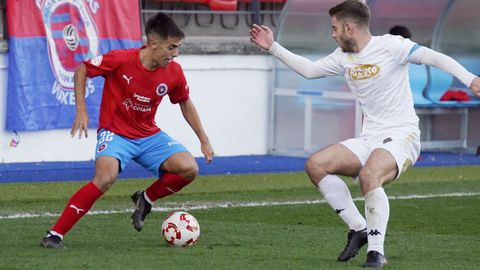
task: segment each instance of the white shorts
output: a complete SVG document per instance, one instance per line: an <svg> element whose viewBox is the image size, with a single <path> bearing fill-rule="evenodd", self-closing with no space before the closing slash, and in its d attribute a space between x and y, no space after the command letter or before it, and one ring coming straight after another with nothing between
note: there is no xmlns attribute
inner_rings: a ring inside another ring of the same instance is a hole
<svg viewBox="0 0 480 270"><path fill-rule="evenodd" d="M396 161L398 172L397 179L401 173L405 171L416 162L420 154L420 135L418 132L411 130L394 130L392 131L385 132L372 136L363 136L356 138L348 139L339 143L345 146L355 154L360 160L362 166L364 166L371 154L375 149L382 148L390 152Z"/></svg>

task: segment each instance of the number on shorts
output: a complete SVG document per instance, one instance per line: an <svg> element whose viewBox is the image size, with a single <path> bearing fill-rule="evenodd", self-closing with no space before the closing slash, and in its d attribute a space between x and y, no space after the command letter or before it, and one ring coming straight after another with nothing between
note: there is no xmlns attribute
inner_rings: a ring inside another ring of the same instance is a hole
<svg viewBox="0 0 480 270"><path fill-rule="evenodd" d="M102 144L102 143L111 141L113 140L113 136L115 135L113 132L109 131L102 131L104 132L100 133L100 137L98 143L98 144Z"/></svg>

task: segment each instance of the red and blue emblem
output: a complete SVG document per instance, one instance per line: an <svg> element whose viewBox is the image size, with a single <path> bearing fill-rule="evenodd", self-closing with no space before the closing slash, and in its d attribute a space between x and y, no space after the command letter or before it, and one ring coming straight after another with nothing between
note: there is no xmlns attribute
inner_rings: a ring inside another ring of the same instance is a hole
<svg viewBox="0 0 480 270"><path fill-rule="evenodd" d="M7 100L6 130L28 131L63 128L69 128L75 113L74 72L81 62L90 59L96 64L101 64L101 55L111 50L138 47L142 45L141 34L140 1L85 0L6 0L6 13L9 38ZM98 116L102 92L97 90L102 88L104 80L100 77L88 78L84 95L87 101L87 111L91 118L89 127L98 126ZM128 23L127 27L119 27Z"/></svg>
<svg viewBox="0 0 480 270"><path fill-rule="evenodd" d="M156 94L159 96L163 96L168 92L168 88L167 84L163 83L162 83L158 85L156 89Z"/></svg>
<svg viewBox="0 0 480 270"><path fill-rule="evenodd" d="M42 6L42 14L46 32L51 66L60 85L64 88L73 89L73 72L80 63L97 55L99 51L98 32L94 21L90 14L90 12L84 1L70 1L46 0Z"/></svg>

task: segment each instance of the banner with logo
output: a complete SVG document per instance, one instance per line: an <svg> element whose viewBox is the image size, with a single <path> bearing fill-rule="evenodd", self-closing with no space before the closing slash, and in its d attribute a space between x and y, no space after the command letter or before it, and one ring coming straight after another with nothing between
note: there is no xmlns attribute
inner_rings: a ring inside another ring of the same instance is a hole
<svg viewBox="0 0 480 270"><path fill-rule="evenodd" d="M70 128L75 117L75 99L73 89L73 77L76 67L83 61L105 53L110 50L141 46L141 26L139 4L138 0L7 0L7 21L9 37L9 56L6 125L7 130L25 131ZM102 93L103 78L87 79L86 94L87 109L90 119L89 125L93 128L98 125L98 116Z"/></svg>

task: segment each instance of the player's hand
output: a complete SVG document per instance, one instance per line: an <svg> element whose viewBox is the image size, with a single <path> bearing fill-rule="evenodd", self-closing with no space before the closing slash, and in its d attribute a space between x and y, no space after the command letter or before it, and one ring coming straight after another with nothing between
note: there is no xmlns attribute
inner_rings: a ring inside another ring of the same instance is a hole
<svg viewBox="0 0 480 270"><path fill-rule="evenodd" d="M273 33L270 28L264 25L258 26L260 25L253 24L252 28L250 30L250 40L256 44L258 46L263 49L268 50L272 46L274 42L274 38Z"/></svg>
<svg viewBox="0 0 480 270"><path fill-rule="evenodd" d="M72 138L76 135L77 131L79 132L78 136L80 140L82 138L82 134L85 133L85 138L88 138L88 122L89 120L88 115L86 111L77 111L73 125L70 133Z"/></svg>
<svg viewBox="0 0 480 270"><path fill-rule="evenodd" d="M480 77L476 76L478 77L475 77L470 86L470 88L474 94L478 97L480 97Z"/></svg>
<svg viewBox="0 0 480 270"><path fill-rule="evenodd" d="M206 162L208 164L212 162L213 160L214 152L212 147L209 141L207 141L201 143L201 150L204 156L205 156Z"/></svg>

